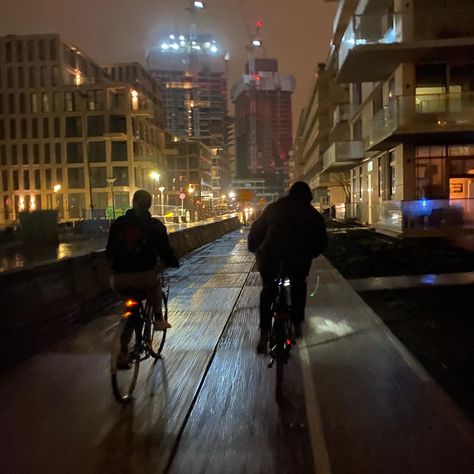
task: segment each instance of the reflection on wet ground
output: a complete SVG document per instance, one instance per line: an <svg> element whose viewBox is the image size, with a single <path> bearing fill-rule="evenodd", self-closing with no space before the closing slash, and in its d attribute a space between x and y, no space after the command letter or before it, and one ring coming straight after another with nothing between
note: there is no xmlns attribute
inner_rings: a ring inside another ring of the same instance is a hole
<svg viewBox="0 0 474 474"><path fill-rule="evenodd" d="M85 240L78 240L71 242L64 242L54 245L48 245L37 247L31 247L20 245L8 248L0 248L0 273L3 272L25 268L73 257L77 257L105 249L106 237L104 237ZM225 215L190 223L166 224L167 228L170 233L198 226L203 224L221 221L235 215Z"/></svg>
<svg viewBox="0 0 474 474"><path fill-rule="evenodd" d="M49 263L67 258L80 256L104 249L106 241L105 237L99 239L62 243L50 246L33 247L21 246L4 250L0 258L0 272L10 271L21 268L26 268L42 264Z"/></svg>

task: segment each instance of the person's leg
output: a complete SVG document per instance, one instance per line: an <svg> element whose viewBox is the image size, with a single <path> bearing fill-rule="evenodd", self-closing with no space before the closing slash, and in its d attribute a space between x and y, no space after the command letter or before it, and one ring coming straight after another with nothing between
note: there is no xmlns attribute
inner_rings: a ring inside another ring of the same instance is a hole
<svg viewBox="0 0 474 474"><path fill-rule="evenodd" d="M170 323L164 320L162 308L162 291L160 279L156 271L151 271L142 273L142 287L147 289L148 293L148 300L153 308L155 317L154 324L154 330L164 330L172 327Z"/></svg>
<svg viewBox="0 0 474 474"><path fill-rule="evenodd" d="M276 296L278 289L275 280L275 275L270 272L261 272L262 288L260 295L260 337L256 352L262 353L266 353L269 335L271 330L272 318L272 304Z"/></svg>
<svg viewBox="0 0 474 474"><path fill-rule="evenodd" d="M301 324L303 323L305 316L305 310L307 294L307 274L296 272L290 276L291 313L291 317L295 326L296 337L301 337Z"/></svg>

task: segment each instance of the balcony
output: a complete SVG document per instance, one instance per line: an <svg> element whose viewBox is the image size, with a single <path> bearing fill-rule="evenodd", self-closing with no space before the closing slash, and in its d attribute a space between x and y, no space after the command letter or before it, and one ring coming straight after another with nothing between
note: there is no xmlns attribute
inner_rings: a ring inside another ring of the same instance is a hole
<svg viewBox="0 0 474 474"><path fill-rule="evenodd" d="M319 169L321 164L321 160L320 149L317 145L306 162L303 168L303 176L307 176L315 171L315 169Z"/></svg>
<svg viewBox="0 0 474 474"><path fill-rule="evenodd" d="M356 161L362 159L364 155L364 145L362 141L345 141L343 142L336 142L331 145L323 156L323 170L325 171L332 170L330 171L347 168L353 166Z"/></svg>
<svg viewBox="0 0 474 474"><path fill-rule="evenodd" d="M442 19L452 15L460 20L467 15L463 10L449 10L449 16L444 9L436 9L436 12L418 12L415 17L400 13L354 15L351 19L343 36L338 57L339 61L337 79L340 83L380 81L389 76L400 63L449 60L454 61L472 58L474 54L474 34L464 29L464 37L457 32L451 32L444 28ZM417 31L418 24L431 22L423 20L424 15L437 20L437 26L416 37L412 30ZM444 24L452 23L452 19L445 19ZM413 24L417 25L414 29Z"/></svg>
<svg viewBox="0 0 474 474"><path fill-rule="evenodd" d="M368 148L374 150L385 150L402 142L417 138L417 136L429 134L448 134L452 135L470 133L474 133L474 93L450 93L444 94L409 96L397 97L391 101L373 117L372 129L370 134Z"/></svg>
<svg viewBox="0 0 474 474"><path fill-rule="evenodd" d="M311 189L324 188L328 187L335 184L332 180L331 182L331 176L329 172L318 172L310 181L310 185Z"/></svg>
<svg viewBox="0 0 474 474"><path fill-rule="evenodd" d="M352 105L348 104L340 105L334 110L333 115L333 128L341 124L347 124L353 116L355 109Z"/></svg>

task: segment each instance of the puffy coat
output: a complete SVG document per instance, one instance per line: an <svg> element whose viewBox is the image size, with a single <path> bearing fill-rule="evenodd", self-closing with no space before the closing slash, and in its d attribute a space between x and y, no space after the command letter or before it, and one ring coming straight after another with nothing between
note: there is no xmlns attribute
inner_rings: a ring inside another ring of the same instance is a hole
<svg viewBox="0 0 474 474"><path fill-rule="evenodd" d="M110 229L106 250L106 254L111 264L114 273L128 273L149 271L156 267L158 256L166 266L173 267L179 266L179 262L170 246L166 227L157 219L152 217L148 212L144 217L139 217L132 209L127 211L125 215L118 218L114 221Z"/></svg>
<svg viewBox="0 0 474 474"><path fill-rule="evenodd" d="M277 271L281 263L284 263L286 270L291 271L307 273L311 265L311 260L321 254L327 244L327 236L325 223L323 217L311 204L309 200L296 196L286 196L267 206L260 217L252 225L248 237L248 250L256 254L260 270L265 269Z"/></svg>

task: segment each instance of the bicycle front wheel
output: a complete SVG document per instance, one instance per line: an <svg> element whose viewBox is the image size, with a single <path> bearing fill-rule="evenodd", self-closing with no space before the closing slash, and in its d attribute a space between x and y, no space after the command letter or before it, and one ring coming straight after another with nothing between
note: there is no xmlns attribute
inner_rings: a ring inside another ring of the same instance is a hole
<svg viewBox="0 0 474 474"><path fill-rule="evenodd" d="M140 360L139 339L135 325L131 319L122 318L117 328L115 340L113 342L110 364L112 388L115 398L122 403L126 403L130 401L137 382L138 377ZM122 345L124 349L122 352Z"/></svg>
<svg viewBox="0 0 474 474"><path fill-rule="evenodd" d="M151 356L156 359L160 357L162 351L165 343L166 337L166 330L162 331L155 331L152 323L151 329L150 344L149 351ZM168 305L167 307L168 300L166 292L162 292L162 311L163 317L167 322L168 318ZM151 320L154 322L154 315Z"/></svg>

